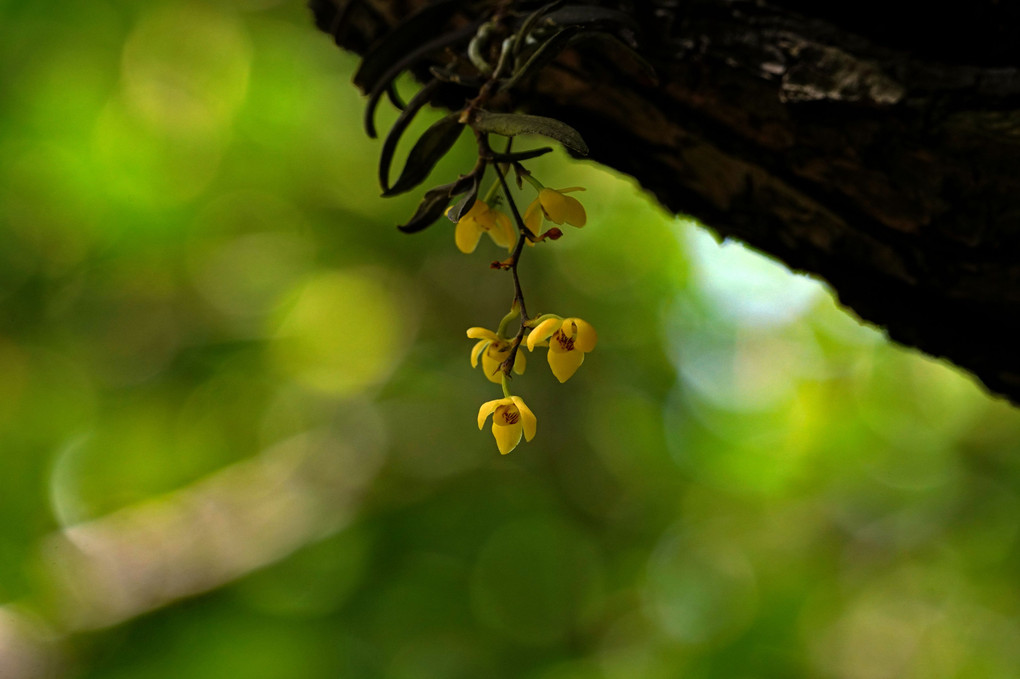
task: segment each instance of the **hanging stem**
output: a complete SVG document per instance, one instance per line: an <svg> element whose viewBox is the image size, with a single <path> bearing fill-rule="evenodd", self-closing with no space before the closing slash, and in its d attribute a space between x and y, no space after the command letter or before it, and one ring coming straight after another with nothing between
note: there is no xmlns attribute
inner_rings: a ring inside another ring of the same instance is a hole
<svg viewBox="0 0 1020 679"><path fill-rule="evenodd" d="M510 261L510 269L514 286L514 297L513 306L519 306L521 317L521 323L517 333L512 342L509 356L501 366L506 378L514 364L520 345L524 337L529 319L526 308L518 271L519 260L528 236L531 232L524 223L517 206L511 195L503 169L497 162L493 165L501 185L518 227L519 235L515 248Z"/></svg>
<svg viewBox="0 0 1020 679"><path fill-rule="evenodd" d="M510 209L519 234L514 250L505 267L510 270L514 287L514 295L511 307L511 312L519 311L521 321L517 332L510 342L510 352L507 359L500 365L505 379L509 379L520 345L528 328L529 317L527 311L518 271L519 261L528 236L535 237L525 223L508 185L505 168L498 162L491 163ZM491 158L493 153L486 133L475 131L481 157ZM505 329L503 322L500 329Z"/></svg>
<svg viewBox="0 0 1020 679"><path fill-rule="evenodd" d="M507 339L506 330L510 323L514 320L520 317L520 307L516 300L515 300L510 310L501 321L496 332L499 337Z"/></svg>
<svg viewBox="0 0 1020 679"><path fill-rule="evenodd" d="M516 204L511 195L502 168L497 164L493 164L503 189L507 201L511 208L514 218L518 225L519 237L515 248L510 260L509 268L513 278L515 293L514 302L519 303L523 319L527 321L528 317L518 274L518 265L527 235L533 235L524 223Z"/></svg>

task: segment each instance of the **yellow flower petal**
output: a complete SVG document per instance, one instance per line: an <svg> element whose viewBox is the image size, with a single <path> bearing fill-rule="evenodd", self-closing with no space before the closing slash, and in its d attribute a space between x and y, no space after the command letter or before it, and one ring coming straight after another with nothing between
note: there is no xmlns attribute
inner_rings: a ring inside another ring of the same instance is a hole
<svg viewBox="0 0 1020 679"><path fill-rule="evenodd" d="M547 354L547 358L552 372L559 382L563 383L570 378L584 361L584 352L575 350L563 351L558 349L558 344L553 341Z"/></svg>
<svg viewBox="0 0 1020 679"><path fill-rule="evenodd" d="M466 254L472 253L476 248L481 236L483 230L475 219L469 216L463 216L457 223L455 230L455 242L458 249L462 252Z"/></svg>
<svg viewBox="0 0 1020 679"><path fill-rule="evenodd" d="M505 228L509 237L509 249L512 249L514 245L516 245L517 240L520 236L520 232L512 219L508 215L505 222Z"/></svg>
<svg viewBox="0 0 1020 679"><path fill-rule="evenodd" d="M514 362L513 370L519 375L523 375L526 369L526 357L523 351L518 347Z"/></svg>
<svg viewBox="0 0 1020 679"><path fill-rule="evenodd" d="M576 332L574 348L583 352L590 352L595 348L598 338L597 333L592 325L582 319L576 318L567 319L572 321L576 328Z"/></svg>
<svg viewBox="0 0 1020 679"><path fill-rule="evenodd" d="M533 351L535 346L539 343L547 340L559 329L563 322L562 319L553 317L547 319L531 330L527 340L528 349Z"/></svg>
<svg viewBox="0 0 1020 679"><path fill-rule="evenodd" d="M516 424L503 426L494 421L492 428L492 432L496 440L499 451L503 456L512 451L520 442L522 435L522 426L519 421Z"/></svg>
<svg viewBox="0 0 1020 679"><path fill-rule="evenodd" d="M476 219L490 209L487 203L482 200L476 199L469 210L461 216L462 220L467 218ZM448 213L452 207L447 210Z"/></svg>
<svg viewBox="0 0 1020 679"><path fill-rule="evenodd" d="M498 335L493 331L480 327L471 327L466 332L466 336L471 339L486 339L495 341L499 339Z"/></svg>
<svg viewBox="0 0 1020 679"><path fill-rule="evenodd" d="M586 225L586 213L583 206L578 200L568 196L563 196L564 205L562 214L563 222L580 228Z"/></svg>
<svg viewBox="0 0 1020 679"><path fill-rule="evenodd" d="M491 227L489 230L489 234L492 239L498 246L507 248L508 250L512 248L516 241L516 236L509 217L505 214L497 211L491 211Z"/></svg>
<svg viewBox="0 0 1020 679"><path fill-rule="evenodd" d="M531 441L535 436L537 428L537 419L530 409L520 397L512 396L511 400L516 405L521 416L521 423L523 427L523 432L527 441Z"/></svg>
<svg viewBox="0 0 1020 679"><path fill-rule="evenodd" d="M476 343L471 352L471 364L472 368L477 367L479 356L484 349L490 344L490 340L482 339Z"/></svg>
<svg viewBox="0 0 1020 679"><path fill-rule="evenodd" d="M584 208L578 200L572 197L563 195L561 191L547 188L541 190L539 194L539 200L546 217L551 221L559 225L565 222L574 226L583 227L586 222L586 214ZM576 190L581 187L575 187L571 190Z"/></svg>
<svg viewBox="0 0 1020 679"><path fill-rule="evenodd" d="M541 204L539 200L535 199L526 210L523 216L523 222L530 232L536 236L539 234L544 216Z"/></svg>
<svg viewBox="0 0 1020 679"><path fill-rule="evenodd" d="M482 368L485 375L488 380L499 385L502 381L501 363L508 357L508 351L499 347L496 343L492 343L482 355Z"/></svg>
<svg viewBox="0 0 1020 679"><path fill-rule="evenodd" d="M480 430L483 428L485 421L500 405L504 405L510 399L502 398L486 402L480 407L478 415L478 427Z"/></svg>

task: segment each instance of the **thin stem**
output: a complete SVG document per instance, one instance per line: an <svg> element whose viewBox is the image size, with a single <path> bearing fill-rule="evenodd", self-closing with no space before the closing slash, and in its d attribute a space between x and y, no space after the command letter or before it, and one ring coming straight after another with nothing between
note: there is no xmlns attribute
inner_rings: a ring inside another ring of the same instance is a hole
<svg viewBox="0 0 1020 679"><path fill-rule="evenodd" d="M493 165L519 230L518 240L510 261L510 269L514 285L514 305L519 305L521 314L521 323L516 336L512 339L510 354L502 365L505 379L509 376L509 372L515 362L517 353L524 337L529 319L519 278L518 267L520 259L527 237L531 232L524 223L515 201L511 194L503 171L497 162Z"/></svg>
<svg viewBox="0 0 1020 679"><path fill-rule="evenodd" d="M511 194L503 171L499 164L493 165L516 223L520 234L515 248L510 260L510 268L514 282L515 294L514 301L520 304L522 316L525 322L528 318L518 273L518 267L520 256L523 250L527 235L535 236L527 227Z"/></svg>
<svg viewBox="0 0 1020 679"><path fill-rule="evenodd" d="M514 320L520 317L520 308L516 300L515 300L510 310L501 321L496 332L499 337L505 339L510 339L505 335L507 326Z"/></svg>
<svg viewBox="0 0 1020 679"><path fill-rule="evenodd" d="M543 184L538 180L531 175L531 173L526 171L518 172L518 176L531 183L534 188L539 191L543 190L545 188Z"/></svg>
<svg viewBox="0 0 1020 679"><path fill-rule="evenodd" d="M491 204L495 195L497 191L500 187L498 183L493 183L487 191L483 199L487 204Z"/></svg>
<svg viewBox="0 0 1020 679"><path fill-rule="evenodd" d="M505 176L505 171L497 161L492 164L507 202L510 207L519 235L513 252L509 260L509 264L506 268L510 269L514 286L514 296L511 309L518 308L520 312L521 322L517 332L510 342L510 352L507 358L501 365L504 385L509 378L521 343L528 328L529 317L527 311L518 271L518 266L523 249L528 236L535 237L525 223L511 192ZM480 156L490 158L493 152L489 144L487 135L475 130Z"/></svg>
<svg viewBox="0 0 1020 679"><path fill-rule="evenodd" d="M486 60L481 51L481 47L482 43L487 41L493 29L493 23L485 23L479 29L468 45L468 56L474 66L484 75L491 75L493 70Z"/></svg>

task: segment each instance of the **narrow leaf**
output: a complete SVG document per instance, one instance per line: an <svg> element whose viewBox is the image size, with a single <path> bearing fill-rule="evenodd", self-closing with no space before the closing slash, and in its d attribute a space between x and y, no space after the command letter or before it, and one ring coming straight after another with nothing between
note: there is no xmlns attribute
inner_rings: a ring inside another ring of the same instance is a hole
<svg viewBox="0 0 1020 679"><path fill-rule="evenodd" d="M563 0L554 0L527 16L515 35L514 46L514 55L517 56L526 43L529 34L532 30L537 22L549 12L557 8L563 4Z"/></svg>
<svg viewBox="0 0 1020 679"><path fill-rule="evenodd" d="M484 82L482 78L457 72L449 68L441 67L433 65L429 69L430 73L436 78L445 83L450 83L474 89L481 87Z"/></svg>
<svg viewBox="0 0 1020 679"><path fill-rule="evenodd" d="M397 228L406 233L413 233L423 230L432 224L443 215L452 196L457 195L467 190L471 180L471 176L464 176L454 182L431 189L426 193L410 220Z"/></svg>
<svg viewBox="0 0 1020 679"><path fill-rule="evenodd" d="M536 72L556 58L569 43L580 29L576 28L561 29L539 45L529 57L526 62L516 67L510 78L501 84L499 90L506 91L512 88L522 79Z"/></svg>
<svg viewBox="0 0 1020 679"><path fill-rule="evenodd" d="M439 85L439 81L432 80L419 90L406 106L392 126L385 140L380 153L379 170L379 181L384 192L389 190L389 172L393 156L402 135L417 113L429 100Z"/></svg>
<svg viewBox="0 0 1020 679"><path fill-rule="evenodd" d="M631 62L625 69L634 72L639 72L644 79L646 85L653 86L659 83L658 75L654 67L633 47L612 33L594 31L582 33L572 42L578 42L589 40L603 43L609 50L625 55L625 59ZM619 66L623 66L619 59L613 58L614 62Z"/></svg>
<svg viewBox="0 0 1020 679"><path fill-rule="evenodd" d="M434 52L444 48L454 46L458 43L468 40L477 30L480 20L449 34L441 35L435 39L407 53L400 59L391 65L378 79L376 83L369 93L369 98L365 108L364 123L366 132L370 138L376 138L376 131L374 123L374 114L380 100L387 90L390 84L402 72Z"/></svg>
<svg viewBox="0 0 1020 679"><path fill-rule="evenodd" d="M427 192L418 206L415 213L408 222L397 227L404 233L414 233L423 230L432 224L442 216L448 206L450 198L448 187L441 187Z"/></svg>
<svg viewBox="0 0 1020 679"><path fill-rule="evenodd" d="M579 133L573 128L558 120L541 116L511 113L494 113L478 109L471 124L476 130L510 137L522 134L534 134L548 137L559 142L568 148L582 155L588 155L588 147Z"/></svg>
<svg viewBox="0 0 1020 679"><path fill-rule="evenodd" d="M491 155L494 162L505 163L520 162L539 157L553 151L552 147L539 147L541 148L517 152L504 152L506 153L495 152Z"/></svg>
<svg viewBox="0 0 1020 679"><path fill-rule="evenodd" d="M309 0L308 5L312 11L315 23L320 30L333 36L336 42L340 45L340 38L344 30L352 10L356 6L357 2L350 2L340 8L330 0Z"/></svg>
<svg viewBox="0 0 1020 679"><path fill-rule="evenodd" d="M387 88L386 93L387 97L392 105L399 110L405 110L406 105L402 100L396 88L395 82L391 82Z"/></svg>
<svg viewBox="0 0 1020 679"><path fill-rule="evenodd" d="M383 196L388 197L405 192L418 185L425 180L438 161L449 151L462 132L465 126L459 121L460 112L455 112L436 122L425 131L411 150L401 175L391 188L383 192Z"/></svg>
<svg viewBox="0 0 1020 679"><path fill-rule="evenodd" d="M447 214L448 219L455 223L460 220L462 216L468 212L477 200L479 191L481 174L484 173L484 169L479 173L474 175L474 180L469 191L451 208Z"/></svg>
<svg viewBox="0 0 1020 679"><path fill-rule="evenodd" d="M393 28L364 56L354 77L354 83L366 92L372 91L379 85L379 81L389 69L417 47L429 42L442 32L441 30L456 11L459 3L454 0L439 0L408 17Z"/></svg>
<svg viewBox="0 0 1020 679"><path fill-rule="evenodd" d="M637 28L637 24L633 16L629 13L615 9L585 5L568 5L547 13L542 19L541 24L559 28L570 26L595 26Z"/></svg>

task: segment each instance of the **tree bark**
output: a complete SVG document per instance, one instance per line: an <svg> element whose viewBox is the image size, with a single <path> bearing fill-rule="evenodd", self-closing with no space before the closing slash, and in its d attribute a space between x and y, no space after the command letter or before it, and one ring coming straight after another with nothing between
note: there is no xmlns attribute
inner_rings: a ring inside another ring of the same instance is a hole
<svg viewBox="0 0 1020 679"><path fill-rule="evenodd" d="M646 2L574 2L626 9L638 23L634 36L640 55L655 67L659 82L652 82L623 51L577 46L520 88L516 101L522 110L563 120L581 132L591 149L590 159L632 175L669 210L693 215L722 236L736 238L830 284L842 303L863 319L884 328L895 341L947 359L976 375L990 390L1020 404L1020 110L1020 7L993 0L948 3L890 21L888 7L874 2L815 3L804 0L661 0ZM362 52L393 24L427 2L423 0L361 0L349 9L347 29L336 37L339 45ZM347 0L313 2L320 27L327 29Z"/></svg>

